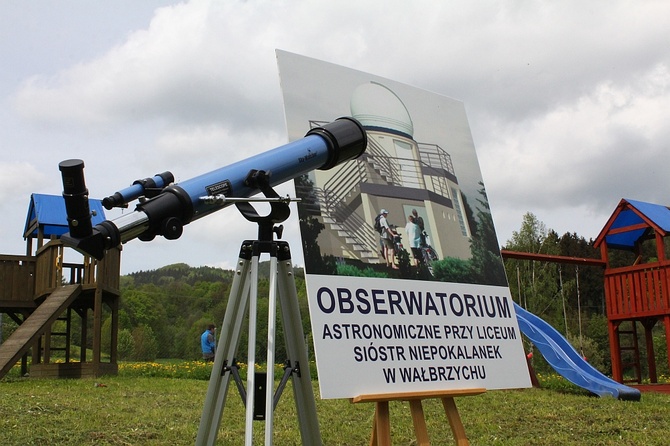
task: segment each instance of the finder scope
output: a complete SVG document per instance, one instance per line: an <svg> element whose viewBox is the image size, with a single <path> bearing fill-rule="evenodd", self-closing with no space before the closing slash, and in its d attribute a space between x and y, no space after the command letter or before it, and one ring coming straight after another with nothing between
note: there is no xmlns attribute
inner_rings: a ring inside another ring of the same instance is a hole
<svg viewBox="0 0 670 446"><path fill-rule="evenodd" d="M110 210L116 207L127 207L128 203L142 196L147 198L151 198L159 194L163 189L174 181L174 177L171 172L167 171L152 177L134 181L132 185L113 194L103 199L102 203L105 208Z"/></svg>

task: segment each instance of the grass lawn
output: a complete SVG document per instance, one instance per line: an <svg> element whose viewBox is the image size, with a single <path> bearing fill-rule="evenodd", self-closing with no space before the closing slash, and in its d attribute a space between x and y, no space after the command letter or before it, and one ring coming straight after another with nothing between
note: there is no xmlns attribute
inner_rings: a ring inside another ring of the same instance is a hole
<svg viewBox="0 0 670 446"><path fill-rule="evenodd" d="M0 445L194 445L207 386L207 380L160 377L127 376L72 380L28 379L12 377L0 381ZM457 398L456 402L471 445L670 445L670 395L645 393L639 403L590 396L566 385L566 390L531 389L488 392L479 396ZM374 408L372 404L352 404L347 400L320 400L317 395L317 409L324 445L368 445ZM244 410L236 389L231 384L217 445L243 445L244 431ZM290 384L286 389L275 414L274 437L276 445L301 445ZM432 445L451 445L454 441L440 401L426 400L423 405ZM408 402L390 403L393 445L415 445ZM263 422L254 422L255 444L263 444Z"/></svg>

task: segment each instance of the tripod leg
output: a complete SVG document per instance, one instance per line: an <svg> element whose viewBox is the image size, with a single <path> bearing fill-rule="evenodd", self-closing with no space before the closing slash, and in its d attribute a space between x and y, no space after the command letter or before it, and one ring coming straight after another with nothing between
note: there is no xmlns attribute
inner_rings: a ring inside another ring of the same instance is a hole
<svg viewBox="0 0 670 446"><path fill-rule="evenodd" d="M217 346L214 363L209 383L196 441L197 446L211 446L215 444L227 394L228 386L231 374L226 368L232 365L239 344L241 328L249 294L249 282L248 278L250 265L249 260L239 257L238 266L233 282Z"/></svg>
<svg viewBox="0 0 670 446"><path fill-rule="evenodd" d="M270 266L270 280L268 310L268 326L266 368L267 366L266 380L265 437L265 446L272 446L273 422L273 412L274 408L273 404L274 382L275 347L276 323L277 289L277 258L272 255Z"/></svg>
<svg viewBox="0 0 670 446"><path fill-rule="evenodd" d="M284 331L288 356L292 366L298 365L299 373L292 374L292 384L303 445L305 446L322 444L316 409L316 404L311 379L307 353L295 282L288 243L279 241L280 247L278 251L278 272L279 294Z"/></svg>
<svg viewBox="0 0 670 446"><path fill-rule="evenodd" d="M247 372L247 392L245 426L245 446L253 446L254 399L256 390L255 383L255 356L256 342L257 310L258 280L258 274L259 258L256 252L251 259L250 292L249 297L248 348L247 361L248 365Z"/></svg>

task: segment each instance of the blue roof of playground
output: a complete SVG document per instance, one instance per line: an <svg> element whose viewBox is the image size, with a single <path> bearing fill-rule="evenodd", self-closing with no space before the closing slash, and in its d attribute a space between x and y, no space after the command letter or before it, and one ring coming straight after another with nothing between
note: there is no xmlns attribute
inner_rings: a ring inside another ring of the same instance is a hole
<svg viewBox="0 0 670 446"><path fill-rule="evenodd" d="M663 235L670 233L670 209L666 206L628 199L622 199L610 220L596 240L596 247L602 242L603 233L605 235L605 239L609 247L625 249L629 249L633 248L638 240L645 235L649 228L660 230ZM611 233L616 229L622 228L636 226L627 231Z"/></svg>
<svg viewBox="0 0 670 446"><path fill-rule="evenodd" d="M40 226L46 239L52 236L59 237L69 231L68 226L66 209L64 200L62 196L47 195L41 194L31 194L31 197L23 235L25 239L37 237ZM95 225L105 220L104 210L101 200L93 199L89 199L89 207L92 214L92 224Z"/></svg>

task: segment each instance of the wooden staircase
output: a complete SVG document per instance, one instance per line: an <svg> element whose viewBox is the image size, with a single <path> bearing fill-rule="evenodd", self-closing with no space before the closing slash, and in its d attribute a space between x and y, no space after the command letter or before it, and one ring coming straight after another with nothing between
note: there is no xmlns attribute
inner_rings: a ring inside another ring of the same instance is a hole
<svg viewBox="0 0 670 446"><path fill-rule="evenodd" d="M623 383L642 383L641 370L641 363L638 336L637 333L636 321L628 321L631 326L627 329L623 329L621 325L626 321L622 322L619 326L617 333L619 341L619 353L621 360L622 371L631 368L634 373L634 378L623 378Z"/></svg>
<svg viewBox="0 0 670 446"><path fill-rule="evenodd" d="M59 317L75 300L80 294L82 289L81 285L68 285L57 289L45 298L43 303L38 306L35 310L11 335L7 340L0 345L0 379L5 376L14 365L33 345L37 339L45 333Z"/></svg>

